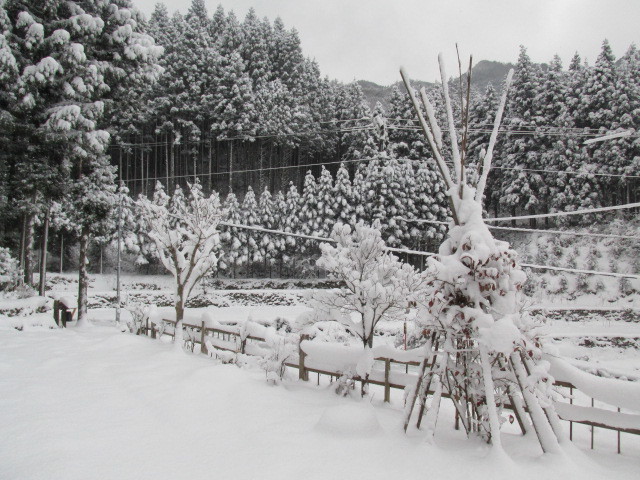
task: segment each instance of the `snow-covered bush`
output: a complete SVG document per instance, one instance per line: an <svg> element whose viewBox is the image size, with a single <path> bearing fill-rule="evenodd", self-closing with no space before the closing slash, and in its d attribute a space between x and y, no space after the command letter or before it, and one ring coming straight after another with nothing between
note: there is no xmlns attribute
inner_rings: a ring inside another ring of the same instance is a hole
<svg viewBox="0 0 640 480"><path fill-rule="evenodd" d="M354 379L354 374L350 372L342 374L334 383L333 388L335 393L340 396L345 397L355 395L355 389L356 383Z"/></svg>
<svg viewBox="0 0 640 480"><path fill-rule="evenodd" d="M130 318L126 318L126 324L130 332L133 333L138 334L143 325L145 321L148 317L149 307L141 303L133 302L125 305L126 310L130 313Z"/></svg>
<svg viewBox="0 0 640 480"><path fill-rule="evenodd" d="M405 317L407 305L424 285L424 279L410 265L400 262L397 257L385 251L385 244L378 229L359 223L352 229L349 225L335 224L330 237L336 242L335 246L324 242L320 247L322 254L316 265L327 271L330 279L339 281L342 287L324 291L317 291L312 295L310 305L316 310L318 319L335 320L360 339L365 347L372 347L375 327L382 320L399 320Z"/></svg>
<svg viewBox="0 0 640 480"><path fill-rule="evenodd" d="M258 362L260 366L266 373L267 382L273 384L279 383L283 378L286 372L286 367L285 363L292 357L297 349L297 345L293 342L288 340L285 336L277 335L269 335L266 341L269 353L263 356Z"/></svg>
<svg viewBox="0 0 640 480"><path fill-rule="evenodd" d="M186 301L194 288L203 277L216 267L218 259L215 253L219 246L219 233L217 228L223 214L218 194L214 192L208 197L204 197L200 183L189 184L187 195L178 187L170 198L158 182L152 201L142 195L137 201L138 213L145 223L150 238L155 242L157 254L165 268L174 275L175 283L176 336L175 343L177 348L182 348L182 323Z"/></svg>
<svg viewBox="0 0 640 480"><path fill-rule="evenodd" d="M198 340L200 335L197 328L192 327L183 328L183 339L184 347L187 351L192 352L194 351L195 345Z"/></svg>
<svg viewBox="0 0 640 480"><path fill-rule="evenodd" d="M3 289L13 289L18 285L20 277L19 266L18 262L12 255L8 248L0 247L0 284Z"/></svg>

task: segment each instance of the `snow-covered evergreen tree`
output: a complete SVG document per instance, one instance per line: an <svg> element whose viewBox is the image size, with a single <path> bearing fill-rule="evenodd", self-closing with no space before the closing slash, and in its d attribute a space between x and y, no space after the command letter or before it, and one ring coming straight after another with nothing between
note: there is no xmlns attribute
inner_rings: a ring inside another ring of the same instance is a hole
<svg viewBox="0 0 640 480"><path fill-rule="evenodd" d="M262 227L272 230L276 230L278 226L278 222L275 202L269 190L265 187L259 199L259 207L260 223ZM260 250L265 264L274 265L278 252L281 248L282 237L278 235L267 233L262 233L260 241Z"/></svg>
<svg viewBox="0 0 640 480"><path fill-rule="evenodd" d="M263 234L256 231L246 229L242 229L239 234L242 250L241 261L247 264L250 269L252 264L262 262L264 258L260 249L261 238ZM241 213L241 224L249 226L260 226L261 222L259 208L253 189L249 187L242 202Z"/></svg>
<svg viewBox="0 0 640 480"><path fill-rule="evenodd" d="M314 228L315 234L322 237L327 237L331 231L336 220L336 215L333 207L335 198L334 191L333 178L329 170L322 166L320 176L317 182L316 199L316 209L317 215L316 220L316 224Z"/></svg>
<svg viewBox="0 0 640 480"><path fill-rule="evenodd" d="M504 165L510 169L502 171L503 182L501 203L513 213L519 210L524 213L535 213L547 193L547 187L541 175L537 172L521 171L522 168L531 169L539 169L543 166L540 160L539 135L519 135L515 134L506 136L505 160ZM536 109L535 100L540 88L540 77L539 68L531 62L525 48L521 47L520 53L517 64L505 124L511 128L520 130L529 128L536 123Z"/></svg>
<svg viewBox="0 0 640 480"><path fill-rule="evenodd" d="M282 230L289 233L302 233L302 221L300 213L302 207L301 198L294 183L290 182L286 195L284 208L282 212ZM292 265L296 256L301 248L304 244L302 240L298 238L290 236L285 236L283 261Z"/></svg>
<svg viewBox="0 0 640 480"><path fill-rule="evenodd" d="M332 197L333 202L331 208L334 215L335 221L348 225L355 225L355 215L353 191L352 185L349 177L349 173L344 163L341 163L337 172Z"/></svg>
<svg viewBox="0 0 640 480"><path fill-rule="evenodd" d="M317 235L319 226L318 219L318 204L317 191L318 189L316 180L310 169L305 176L303 189L300 201L300 207L298 215L300 222L300 233L307 235L313 236ZM317 242L309 240L303 243L307 247L317 244Z"/></svg>
<svg viewBox="0 0 640 480"><path fill-rule="evenodd" d="M222 229L221 238L223 250L223 260L230 270L235 279L237 268L246 263L246 259L243 254L245 247L242 242L247 239L244 235L244 231L238 228L225 226ZM243 220L240 205L236 196L232 190L227 196L224 202L225 221L229 223L239 225Z"/></svg>

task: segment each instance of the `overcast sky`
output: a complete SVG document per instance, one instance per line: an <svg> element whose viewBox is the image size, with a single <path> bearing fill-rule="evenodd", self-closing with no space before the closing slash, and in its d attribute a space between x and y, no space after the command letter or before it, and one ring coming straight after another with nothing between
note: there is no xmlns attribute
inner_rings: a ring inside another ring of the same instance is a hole
<svg viewBox="0 0 640 480"><path fill-rule="evenodd" d="M324 75L346 82L363 79L386 85L399 80L398 67L403 64L413 78L431 81L437 78L437 52L444 52L450 76L454 74L456 41L465 57L471 53L476 61L484 59L515 63L520 44L526 46L534 62L547 62L558 52L566 66L576 50L592 64L597 56L604 38L609 39L616 57L621 56L632 42L640 45L640 0L351 0L206 0L211 15L219 3L227 10L233 10L241 20L252 6L260 17L266 16L272 20L280 16L288 28L295 27L299 33L304 54L317 60ZM177 11L186 12L192 0L163 0L170 12ZM149 16L158 0L133 0L134 4Z"/></svg>

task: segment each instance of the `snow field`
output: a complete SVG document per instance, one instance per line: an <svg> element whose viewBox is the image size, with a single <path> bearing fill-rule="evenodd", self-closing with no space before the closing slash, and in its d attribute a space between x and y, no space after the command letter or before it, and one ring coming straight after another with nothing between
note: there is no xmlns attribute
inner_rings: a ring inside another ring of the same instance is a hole
<svg viewBox="0 0 640 480"><path fill-rule="evenodd" d="M609 477L634 479L640 462L637 457L581 452L569 445L563 455L541 456L534 438L503 433L505 447L511 459L495 458L488 446L476 440L467 440L463 433L452 429L453 410L445 402L434 445L424 444L422 432L412 431L407 437L401 429L401 392L394 392L391 405L383 405L378 394L362 401L337 397L323 385L316 387L313 382L286 381L278 388L266 384L263 371L218 364L207 357L175 353L169 345L143 337L120 333L111 328L96 327L82 330L0 330L0 478L54 479L117 478L121 479L276 478L441 478L547 478L552 471L554 477L592 479Z"/></svg>

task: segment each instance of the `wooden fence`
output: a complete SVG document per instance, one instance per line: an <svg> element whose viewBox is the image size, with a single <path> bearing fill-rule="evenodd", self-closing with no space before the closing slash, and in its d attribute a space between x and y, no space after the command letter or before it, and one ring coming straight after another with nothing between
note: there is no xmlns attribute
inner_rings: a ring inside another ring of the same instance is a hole
<svg viewBox="0 0 640 480"><path fill-rule="evenodd" d="M569 423L569 437L573 442L574 432L574 424L582 424L590 427L590 447L594 448L595 428L617 431L617 453L621 453L621 433L640 435L640 428L628 427L626 420L632 417L636 424L640 416L621 412L619 407L616 412L595 407L595 399L591 396L591 408L574 405L574 394L579 391L572 383L557 379L553 385L567 389L569 394L569 403L555 402L560 418ZM200 325L183 323L183 329L190 331L187 342L192 342L192 348L199 344L201 353L214 355L208 350L207 341L214 349L249 355L255 355L248 346L252 342L266 342L265 338L253 335L242 336L233 326L208 327L203 320ZM420 361L401 361L397 359L385 357L379 357L374 359L384 363L384 371L374 370L366 380L356 375L350 377L355 381L384 387L384 402L390 402L392 389L404 390L408 385L415 385L417 375L409 372L409 367L420 367ZM298 379L308 382L310 373L317 373L319 382L320 375L330 376L331 380L340 378L344 372L334 371L309 363L307 354L303 349L303 342L308 341L308 336L303 334L299 338L297 359L284 363L288 367L298 369ZM159 329L148 321L139 331L157 339L159 333L174 337L174 333ZM394 363L404 366L405 372L400 375L391 368ZM172 325L175 332L176 320L162 319L164 324ZM503 407L509 410L514 409L508 404ZM448 393L443 391L442 396L448 398Z"/></svg>

